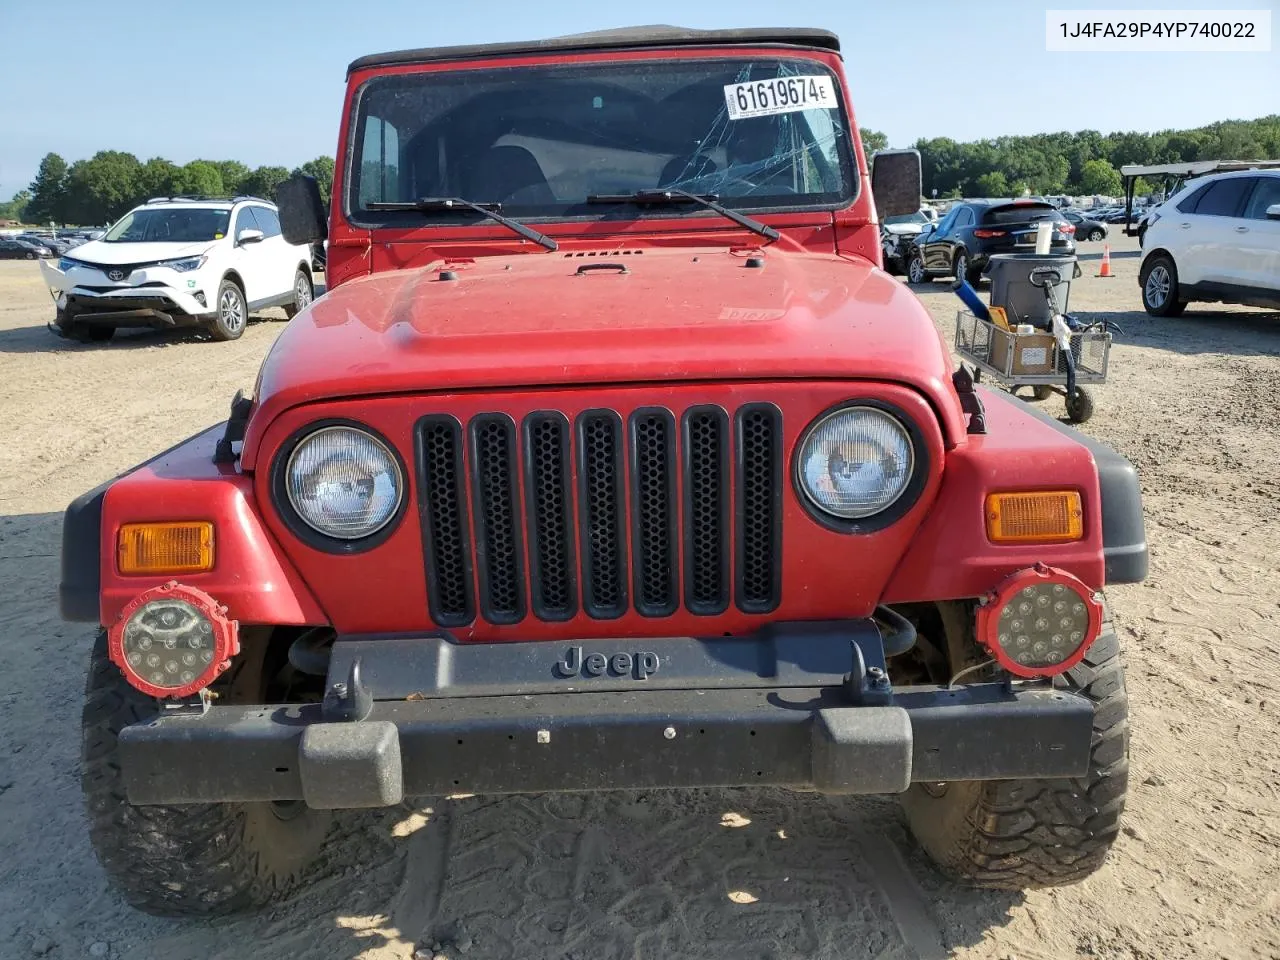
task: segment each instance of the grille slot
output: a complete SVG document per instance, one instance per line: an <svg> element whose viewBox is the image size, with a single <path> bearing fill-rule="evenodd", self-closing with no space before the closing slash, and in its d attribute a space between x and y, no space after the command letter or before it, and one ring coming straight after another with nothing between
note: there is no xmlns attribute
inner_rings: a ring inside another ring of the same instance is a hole
<svg viewBox="0 0 1280 960"><path fill-rule="evenodd" d="M622 513L624 507L621 424L619 417L611 411L588 411L578 418L579 469L581 493L580 516L582 543L583 609L596 619L611 619L621 616L626 608L625 530Z"/></svg>
<svg viewBox="0 0 1280 960"><path fill-rule="evenodd" d="M526 510L530 520L530 561L531 601L535 615L544 620L559 621L570 619L577 610L577 585L573 539L569 429L568 421L558 412L531 414L525 421Z"/></svg>
<svg viewBox="0 0 1280 960"><path fill-rule="evenodd" d="M492 623L516 623L524 617L524 594L521 540L519 534L519 517L515 497L517 471L514 423L507 417L502 415L483 415L470 422L476 522L477 557L481 614Z"/></svg>
<svg viewBox="0 0 1280 960"><path fill-rule="evenodd" d="M427 556L429 602L433 619L442 626L458 626L470 622L474 617L471 583L470 548L462 493L464 489L461 426L450 416L430 416L420 422L419 451L422 498L421 521Z"/></svg>
<svg viewBox="0 0 1280 960"><path fill-rule="evenodd" d="M684 418L685 484L685 605L694 614L709 615L721 613L727 608L729 600L729 497L730 485L728 419L724 411L715 406L689 409Z"/></svg>
<svg viewBox="0 0 1280 960"><path fill-rule="evenodd" d="M674 612L677 606L678 558L676 483L677 473L674 418L666 409L648 408L633 412L630 423L631 474L633 486L631 503L634 559L633 566L635 604L637 611L646 616L666 616Z"/></svg>
<svg viewBox="0 0 1280 960"><path fill-rule="evenodd" d="M748 404L737 411L737 445L736 458L738 518L737 543L737 601L739 608L748 613L764 613L775 609L779 602L780 586L781 514L781 412L771 404Z"/></svg>

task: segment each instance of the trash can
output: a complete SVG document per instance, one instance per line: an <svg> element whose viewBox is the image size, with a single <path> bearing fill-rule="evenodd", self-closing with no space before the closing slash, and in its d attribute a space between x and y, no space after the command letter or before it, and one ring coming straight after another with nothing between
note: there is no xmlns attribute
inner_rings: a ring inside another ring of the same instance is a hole
<svg viewBox="0 0 1280 960"><path fill-rule="evenodd" d="M1030 323L1039 327L1047 327L1052 313L1042 285L1047 279L1052 281L1059 308L1063 313L1067 312L1071 281L1082 274L1075 255L992 254L984 272L991 279L990 305L1004 308L1010 323Z"/></svg>

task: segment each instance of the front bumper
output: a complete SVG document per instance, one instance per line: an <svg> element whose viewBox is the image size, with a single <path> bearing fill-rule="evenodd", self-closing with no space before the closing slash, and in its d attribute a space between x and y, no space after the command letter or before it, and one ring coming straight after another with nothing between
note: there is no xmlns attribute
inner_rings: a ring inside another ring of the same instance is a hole
<svg viewBox="0 0 1280 960"><path fill-rule="evenodd" d="M126 281L112 282L100 271L77 267L65 272L58 269L56 260L42 262L41 267L45 280L59 310L72 322L115 327L167 327L184 325L214 313L198 278L178 273L169 268L147 267L132 270ZM206 297L206 303L201 303L196 294Z"/></svg>
<svg viewBox="0 0 1280 960"><path fill-rule="evenodd" d="M301 800L316 808L374 807L399 803L404 796L771 784L836 794L902 793L912 782L1083 776L1088 768L1093 711L1089 700L1042 685L979 684L950 689L928 686L892 689L883 678L883 641L871 620L784 626L752 638L709 640L676 637L644 644L658 655L658 670L638 669L639 659L622 660L617 641L583 641L577 662L601 668L563 678L552 664L562 651L544 643L466 645L439 638L340 641L334 648L324 704L198 707L125 728L120 735L120 761L128 796L136 804ZM477 672L485 655L497 657L487 679Z"/></svg>

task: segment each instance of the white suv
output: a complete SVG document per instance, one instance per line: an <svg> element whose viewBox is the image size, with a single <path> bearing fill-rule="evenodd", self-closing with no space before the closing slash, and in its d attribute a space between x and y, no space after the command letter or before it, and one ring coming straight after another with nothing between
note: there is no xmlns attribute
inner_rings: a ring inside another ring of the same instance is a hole
<svg viewBox="0 0 1280 960"><path fill-rule="evenodd" d="M1177 316L1193 301L1211 301L1280 308L1280 171L1248 170L1197 178L1150 214L1143 245L1146 251L1139 274L1144 308L1154 316Z"/></svg>
<svg viewBox="0 0 1280 960"><path fill-rule="evenodd" d="M290 317L312 302L311 251L307 245L291 245L284 241L275 204L255 198L215 200L177 198L152 200L128 212L99 239L83 244L56 261L43 261L41 267L58 309L54 331L81 340L108 340L119 327L167 327L203 325L220 341L240 338L251 312L281 305Z"/></svg>

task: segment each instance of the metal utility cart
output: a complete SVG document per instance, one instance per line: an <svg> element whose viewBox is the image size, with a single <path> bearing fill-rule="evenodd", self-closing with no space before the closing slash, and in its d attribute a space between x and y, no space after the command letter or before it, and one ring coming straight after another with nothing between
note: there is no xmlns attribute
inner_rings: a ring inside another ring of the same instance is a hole
<svg viewBox="0 0 1280 960"><path fill-rule="evenodd" d="M1105 382L1112 334L1104 329L1088 329L1071 333L1069 340L1074 377L1068 365L1068 359L1051 332L1037 329L1032 333L1017 333L1002 328L967 311L960 311L957 317L956 351L981 373L985 373L1012 392L1023 386L1031 386L1035 399L1042 400L1055 391L1065 396L1068 419L1074 423L1084 422L1093 415L1093 400L1080 384L1097 384Z"/></svg>

